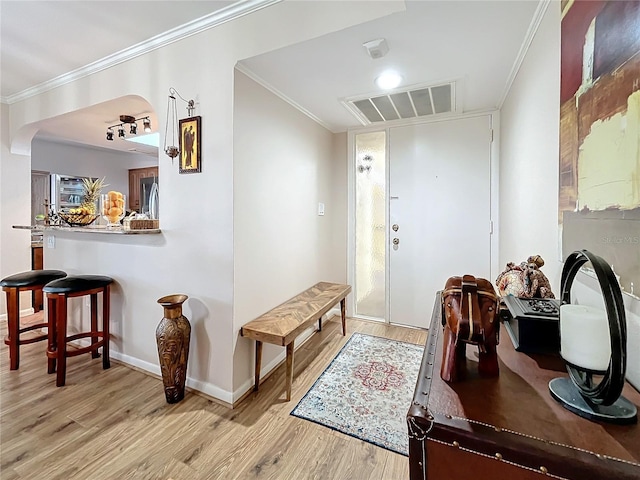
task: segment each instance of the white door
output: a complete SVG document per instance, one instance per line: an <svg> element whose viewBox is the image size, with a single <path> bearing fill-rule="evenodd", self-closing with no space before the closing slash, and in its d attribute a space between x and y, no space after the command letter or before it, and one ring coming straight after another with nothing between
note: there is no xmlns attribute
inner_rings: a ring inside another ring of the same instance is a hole
<svg viewBox="0 0 640 480"><path fill-rule="evenodd" d="M389 319L391 323L428 328L436 292L444 287L447 277L468 274L490 279L490 160L491 128L490 115L418 125L391 128L389 136L390 199L389 246Z"/></svg>

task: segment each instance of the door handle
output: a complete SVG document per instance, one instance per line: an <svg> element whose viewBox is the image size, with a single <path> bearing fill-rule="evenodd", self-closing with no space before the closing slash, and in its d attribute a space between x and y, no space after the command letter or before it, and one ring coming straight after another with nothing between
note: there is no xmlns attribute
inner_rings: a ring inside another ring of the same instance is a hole
<svg viewBox="0 0 640 480"><path fill-rule="evenodd" d="M399 243L399 238L395 238L392 240L393 244L397 246Z"/></svg>

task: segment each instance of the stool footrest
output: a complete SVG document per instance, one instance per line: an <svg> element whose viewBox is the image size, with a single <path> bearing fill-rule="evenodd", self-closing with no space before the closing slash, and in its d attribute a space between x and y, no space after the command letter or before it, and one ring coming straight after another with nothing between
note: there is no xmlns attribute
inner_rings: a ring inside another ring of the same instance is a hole
<svg viewBox="0 0 640 480"><path fill-rule="evenodd" d="M23 339L18 339L17 344L20 345L24 345L37 342L43 340L47 338L47 334L40 334L42 335L38 335L31 338ZM4 338L4 343L7 345L11 345L11 340L8 336Z"/></svg>
<svg viewBox="0 0 640 480"><path fill-rule="evenodd" d="M68 342L83 338L93 337L97 337L103 339L105 334L101 331L92 331L90 332L85 332L73 335L66 337L66 341Z"/></svg>
<svg viewBox="0 0 640 480"><path fill-rule="evenodd" d="M45 328L49 326L48 325L47 323L39 323L41 324L36 324L32 325L19 329L18 333L20 334L33 330L41 328ZM46 337L46 333L44 336Z"/></svg>
<svg viewBox="0 0 640 480"><path fill-rule="evenodd" d="M72 357L84 354L89 353L96 350L104 345L104 340L100 340L94 344L84 347L80 348L75 348L72 350L66 350L65 355L67 357ZM57 355L57 350L48 350L46 353L47 357L51 359L55 359Z"/></svg>

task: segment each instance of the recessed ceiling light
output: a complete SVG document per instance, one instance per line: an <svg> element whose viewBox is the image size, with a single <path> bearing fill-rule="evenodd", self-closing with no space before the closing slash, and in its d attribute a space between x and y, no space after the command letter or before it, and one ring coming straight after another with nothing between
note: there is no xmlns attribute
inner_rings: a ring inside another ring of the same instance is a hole
<svg viewBox="0 0 640 480"><path fill-rule="evenodd" d="M403 78L402 76L395 72L385 72L376 78L375 82L378 87L385 90L391 89L395 88L399 86Z"/></svg>

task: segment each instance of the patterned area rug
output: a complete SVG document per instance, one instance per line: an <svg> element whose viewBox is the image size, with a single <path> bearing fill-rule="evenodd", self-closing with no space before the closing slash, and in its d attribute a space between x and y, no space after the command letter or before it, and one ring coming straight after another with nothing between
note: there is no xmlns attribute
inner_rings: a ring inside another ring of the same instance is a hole
<svg viewBox="0 0 640 480"><path fill-rule="evenodd" d="M354 333L331 363L290 414L311 421L404 455L408 455L408 439L406 415L411 403L423 352L423 346L362 334Z"/></svg>

